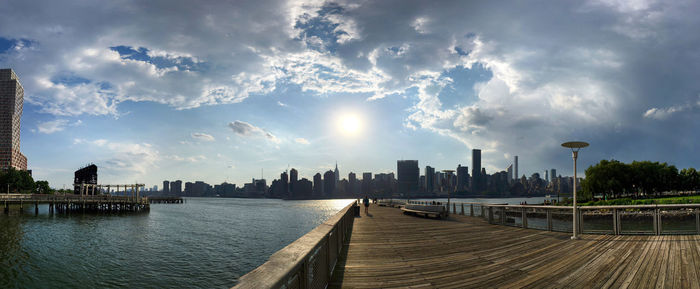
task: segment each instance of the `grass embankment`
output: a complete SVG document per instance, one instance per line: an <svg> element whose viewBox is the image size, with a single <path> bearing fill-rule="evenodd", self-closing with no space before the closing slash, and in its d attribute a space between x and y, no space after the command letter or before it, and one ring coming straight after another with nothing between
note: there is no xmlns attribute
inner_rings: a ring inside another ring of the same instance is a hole
<svg viewBox="0 0 700 289"><path fill-rule="evenodd" d="M700 195L696 195L692 196L665 197L659 198L639 199L623 198L608 200L592 201L586 202L579 204L582 206L594 206L617 205L637 205L660 204L700 204Z"/></svg>

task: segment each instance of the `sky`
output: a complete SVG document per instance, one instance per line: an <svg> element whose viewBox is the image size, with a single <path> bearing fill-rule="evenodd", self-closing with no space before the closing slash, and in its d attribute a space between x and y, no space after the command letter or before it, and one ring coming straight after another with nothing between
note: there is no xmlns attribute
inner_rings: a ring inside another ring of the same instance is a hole
<svg viewBox="0 0 700 289"><path fill-rule="evenodd" d="M607 0L583 1L258 1L102 1L0 0L0 68L14 68L26 92L21 127L21 148L36 179L48 180L53 187L70 186L74 171L90 162L99 165L99 183L145 183L148 187L170 180L243 183L262 176L270 180L292 166L306 179L338 165L342 178L350 172L395 172L397 159L417 159L421 168L453 169L459 164L471 167L471 149L482 149L482 165L488 173L504 170L518 154L520 176L555 168L561 175L573 175L571 153L560 144L575 139L591 143L579 153L579 172L603 159L661 161L680 168L699 167L700 115L700 1Z"/></svg>

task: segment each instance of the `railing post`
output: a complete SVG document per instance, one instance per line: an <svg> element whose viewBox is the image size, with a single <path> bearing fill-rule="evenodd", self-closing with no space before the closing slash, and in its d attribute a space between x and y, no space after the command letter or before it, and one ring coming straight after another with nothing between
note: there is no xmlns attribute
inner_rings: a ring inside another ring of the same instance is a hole
<svg viewBox="0 0 700 289"><path fill-rule="evenodd" d="M453 207L452 205L453 213L453 214L457 214L456 207L456 203L452 203Z"/></svg>
<svg viewBox="0 0 700 289"><path fill-rule="evenodd" d="M474 214L474 204L470 204L470 216L472 216L473 218Z"/></svg>
<svg viewBox="0 0 700 289"><path fill-rule="evenodd" d="M526 229L528 227L527 220L527 214L526 209L524 206L521 211L522 227Z"/></svg>
<svg viewBox="0 0 700 289"><path fill-rule="evenodd" d="M488 222L491 224L493 224L493 208L489 206L487 207L488 209ZM483 210L483 207L482 208Z"/></svg>
<svg viewBox="0 0 700 289"><path fill-rule="evenodd" d="M700 234L700 209L695 208L697 209L695 209L696 222L696 226L697 234Z"/></svg>
<svg viewBox="0 0 700 289"><path fill-rule="evenodd" d="M656 235L661 235L662 230L661 213L659 208L656 208L655 210L655 214L657 226L656 225L657 230L656 231Z"/></svg>
<svg viewBox="0 0 700 289"><path fill-rule="evenodd" d="M506 221L505 214L506 208L504 207L500 207L501 211L500 216L500 221L501 225L505 225L505 219Z"/></svg>
<svg viewBox="0 0 700 289"><path fill-rule="evenodd" d="M579 207L576 211L577 211L578 217L578 223L577 228L578 230L578 234L583 234L583 222L584 224L583 215L583 209L582 211Z"/></svg>
<svg viewBox="0 0 700 289"><path fill-rule="evenodd" d="M657 209L654 209L653 212L653 230L655 235L659 235L658 232L658 213Z"/></svg>
<svg viewBox="0 0 700 289"><path fill-rule="evenodd" d="M546 211L547 225L548 231L552 231L553 227L552 218L552 212L550 208L547 208Z"/></svg>
<svg viewBox="0 0 700 289"><path fill-rule="evenodd" d="M613 234L615 235L619 235L618 222L618 210L615 208L614 207L612 216L613 220Z"/></svg>
<svg viewBox="0 0 700 289"><path fill-rule="evenodd" d="M461 215L464 215L464 203L461 203Z"/></svg>

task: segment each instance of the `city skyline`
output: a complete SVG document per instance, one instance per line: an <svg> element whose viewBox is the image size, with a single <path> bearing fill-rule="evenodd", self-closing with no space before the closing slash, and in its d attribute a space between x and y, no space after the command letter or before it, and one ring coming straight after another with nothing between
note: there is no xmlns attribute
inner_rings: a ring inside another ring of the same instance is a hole
<svg viewBox="0 0 700 289"><path fill-rule="evenodd" d="M136 182L159 186L164 179L194 179L212 183L243 183L263 175L270 180L290 166L309 179L317 172L334 171L336 160L342 172L392 172L398 159L416 159L438 170L472 165L472 149L481 149L481 167L490 173L503 171L519 155L516 177L555 168L560 175L573 175L570 152L560 147L562 141L581 140L592 144L579 155L578 164L581 171L603 159L661 161L680 168L697 167L700 157L695 151L700 129L700 69L690 64L699 60L694 48L700 46L700 36L686 32L698 27L697 3L671 3L596 1L546 3L547 9L532 3L445 3L429 9L426 2L271 2L201 3L201 10L177 3L133 2L100 6L78 3L5 1L0 16L0 68L13 68L24 87L24 107L20 129L21 149L36 180L48 180L54 188L69 187L75 170L90 162L100 167L100 183Z"/></svg>

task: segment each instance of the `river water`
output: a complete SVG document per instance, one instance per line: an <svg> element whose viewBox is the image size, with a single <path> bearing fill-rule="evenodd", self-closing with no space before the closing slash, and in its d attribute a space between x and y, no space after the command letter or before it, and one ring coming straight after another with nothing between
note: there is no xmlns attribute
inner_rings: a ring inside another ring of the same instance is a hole
<svg viewBox="0 0 700 289"><path fill-rule="evenodd" d="M0 288L228 288L236 284L236 279L265 262L269 256L311 230L349 204L352 200L324 200L290 201L264 199L188 198L184 204L153 204L149 213L112 215L78 214L69 215L49 214L46 206L40 208L39 214L35 216L33 206L20 214L17 208L11 208L10 216L0 213Z"/></svg>

